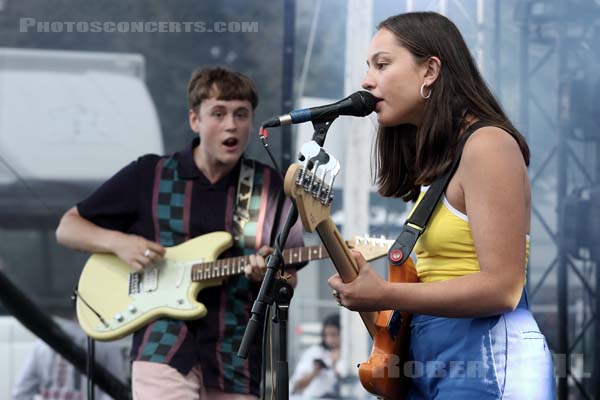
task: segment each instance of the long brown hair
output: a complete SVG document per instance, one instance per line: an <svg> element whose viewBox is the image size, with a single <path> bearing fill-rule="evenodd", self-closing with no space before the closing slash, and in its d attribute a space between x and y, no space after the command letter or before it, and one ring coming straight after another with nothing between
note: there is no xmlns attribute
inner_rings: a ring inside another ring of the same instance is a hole
<svg viewBox="0 0 600 400"><path fill-rule="evenodd" d="M406 201L417 199L421 185L430 184L449 167L455 155L460 129L464 124L465 116L469 115L506 130L518 143L525 161L529 166L529 149L524 138L511 123L483 79L460 32L452 22L442 15L432 12L413 12L390 17L379 24L378 29L386 29L395 35L400 45L409 50L419 65L433 55L442 60L439 76L431 88L431 96L425 103L423 120L420 126L406 125L379 128L376 139L374 164L378 189L381 195L389 197L401 197Z"/></svg>

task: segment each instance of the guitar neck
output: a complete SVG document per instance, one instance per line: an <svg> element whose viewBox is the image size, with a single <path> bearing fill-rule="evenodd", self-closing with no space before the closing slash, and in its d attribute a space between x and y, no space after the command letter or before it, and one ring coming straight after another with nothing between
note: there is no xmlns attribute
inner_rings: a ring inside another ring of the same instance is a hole
<svg viewBox="0 0 600 400"><path fill-rule="evenodd" d="M192 281L196 282L227 277L243 273L246 265L250 263L249 256L241 256L222 259L210 262L194 264L192 267ZM320 245L311 246L288 249L283 250L283 259L286 264L292 264L327 258L330 256L324 246Z"/></svg>
<svg viewBox="0 0 600 400"><path fill-rule="evenodd" d="M327 218L320 223L316 228L316 230L329 253L334 265L342 280L345 283L353 281L358 275L358 266L355 260L338 230L331 218ZM360 315L367 329L373 338L376 336L377 330L375 323L377 314L373 312L359 312Z"/></svg>

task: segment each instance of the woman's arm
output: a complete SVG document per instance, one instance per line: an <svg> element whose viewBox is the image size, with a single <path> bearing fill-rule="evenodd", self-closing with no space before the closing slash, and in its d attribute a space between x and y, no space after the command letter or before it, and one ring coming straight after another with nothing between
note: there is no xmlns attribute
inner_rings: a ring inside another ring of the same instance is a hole
<svg viewBox="0 0 600 400"><path fill-rule="evenodd" d="M451 317L471 317L498 314L515 308L521 296L525 278L526 236L529 226L529 187L526 168L518 144L505 132L495 127L487 127L479 130L468 140L459 169L461 187L471 230L480 266L480 272L436 283L391 283L383 280L368 265L361 256L356 257L361 267L358 279L348 284L343 284L337 275L330 279L330 286L338 291L343 305L353 310L370 310L397 309L414 313Z"/></svg>

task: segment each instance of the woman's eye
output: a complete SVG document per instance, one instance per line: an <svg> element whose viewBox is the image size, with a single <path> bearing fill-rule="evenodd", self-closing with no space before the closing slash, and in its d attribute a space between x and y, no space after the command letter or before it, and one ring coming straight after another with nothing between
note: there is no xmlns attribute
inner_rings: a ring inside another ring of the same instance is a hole
<svg viewBox="0 0 600 400"><path fill-rule="evenodd" d="M376 68L378 69L382 69L388 64L382 63L376 63Z"/></svg>

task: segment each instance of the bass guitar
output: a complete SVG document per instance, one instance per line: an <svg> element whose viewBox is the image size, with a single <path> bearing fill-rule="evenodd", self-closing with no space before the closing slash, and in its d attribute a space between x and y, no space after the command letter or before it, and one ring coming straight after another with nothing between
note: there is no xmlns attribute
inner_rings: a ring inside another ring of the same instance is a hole
<svg viewBox="0 0 600 400"><path fill-rule="evenodd" d="M344 282L352 282L358 275L358 265L329 215L330 205L333 199L333 182L340 169L339 163L334 157L327 153L315 142L311 141L302 146L300 153L301 164L292 164L286 173L284 187L286 194L294 199L305 230L309 232L316 231L330 256L337 271ZM408 358L408 349L410 337L410 314L404 312L394 313L391 309L377 312L363 312L359 313L374 343L369 360L359 364L359 378L364 388L372 394L385 399L404 399L410 382L403 372L403 367ZM418 277L412 260L408 258L406 262L398 266L389 266L389 280L393 282L418 282Z"/></svg>

